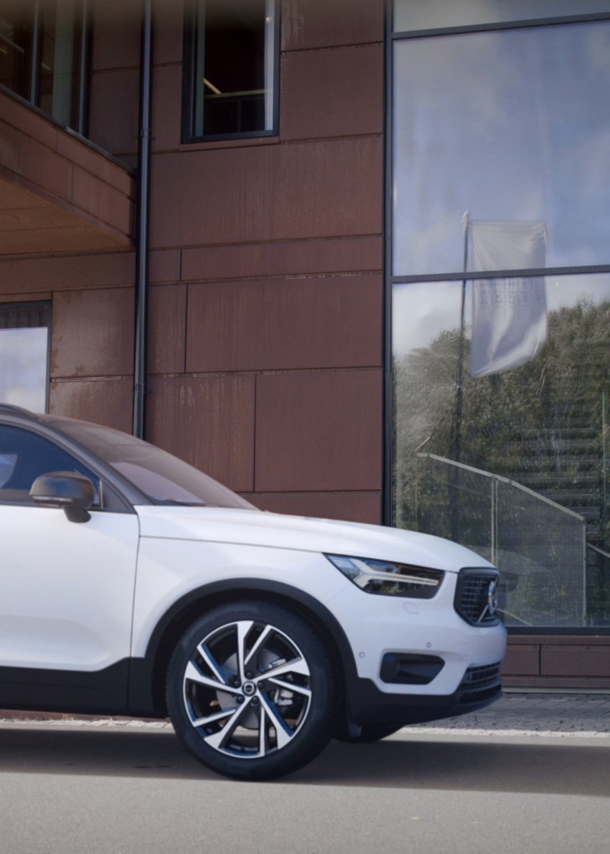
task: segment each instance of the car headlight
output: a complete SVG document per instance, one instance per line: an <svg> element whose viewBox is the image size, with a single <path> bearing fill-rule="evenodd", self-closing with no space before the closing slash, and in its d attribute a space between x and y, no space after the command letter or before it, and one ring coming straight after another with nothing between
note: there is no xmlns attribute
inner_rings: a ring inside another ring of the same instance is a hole
<svg viewBox="0 0 610 854"><path fill-rule="evenodd" d="M412 565L386 561L326 554L327 559L348 578L365 592L376 594L428 599L436 595L444 577L443 571L412 566Z"/></svg>

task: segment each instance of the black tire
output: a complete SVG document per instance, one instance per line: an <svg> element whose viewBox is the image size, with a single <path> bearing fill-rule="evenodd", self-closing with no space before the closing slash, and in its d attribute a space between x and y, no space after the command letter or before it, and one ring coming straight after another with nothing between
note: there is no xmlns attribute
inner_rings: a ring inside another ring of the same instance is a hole
<svg viewBox="0 0 610 854"><path fill-rule="evenodd" d="M191 625L175 648L167 673L167 706L176 734L186 748L204 765L222 775L241 780L259 780L275 778L297 770L315 758L333 737L336 695L332 663L327 649L309 624L285 608L263 601L240 601L214 608Z"/></svg>
<svg viewBox="0 0 610 854"><path fill-rule="evenodd" d="M341 732L335 735L335 739L347 743L371 743L382 739L396 732L402 728L403 724L373 724L362 724L360 735L350 735L345 732Z"/></svg>

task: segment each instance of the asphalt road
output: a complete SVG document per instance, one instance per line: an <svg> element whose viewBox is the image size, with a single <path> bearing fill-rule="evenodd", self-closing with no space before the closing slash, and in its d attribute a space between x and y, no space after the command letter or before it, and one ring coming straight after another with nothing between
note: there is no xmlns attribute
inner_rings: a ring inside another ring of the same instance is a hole
<svg viewBox="0 0 610 854"><path fill-rule="evenodd" d="M4 723L0 727L0 851L4 854L214 854L348 854L474 854L505 853L606 854L610 847L610 737L475 736L467 734L402 733L373 745L332 744L310 767L275 783L236 783L219 778L198 765L181 747L170 730Z"/></svg>

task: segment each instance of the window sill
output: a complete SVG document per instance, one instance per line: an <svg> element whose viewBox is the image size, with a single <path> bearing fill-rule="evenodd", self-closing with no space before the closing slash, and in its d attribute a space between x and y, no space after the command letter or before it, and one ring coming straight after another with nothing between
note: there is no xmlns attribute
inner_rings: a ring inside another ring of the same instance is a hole
<svg viewBox="0 0 610 854"><path fill-rule="evenodd" d="M180 143L178 150L181 152L244 147L252 147L278 144L280 139L278 134L273 136L245 137L230 139L206 140L206 141L187 143Z"/></svg>

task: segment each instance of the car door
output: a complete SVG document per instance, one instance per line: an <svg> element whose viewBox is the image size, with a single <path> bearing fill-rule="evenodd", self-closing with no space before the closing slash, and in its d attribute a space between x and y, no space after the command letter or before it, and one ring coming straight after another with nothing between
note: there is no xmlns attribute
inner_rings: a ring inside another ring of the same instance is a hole
<svg viewBox="0 0 610 854"><path fill-rule="evenodd" d="M58 443L28 427L0 424L0 708L4 700L14 706L22 697L25 707L88 708L97 712L121 702L126 693L139 528L137 515L115 495L113 501L102 501L99 494L105 490L103 480ZM37 476L58 470L84 473L93 481L97 498L86 523L70 522L63 510L33 505L28 492Z"/></svg>

